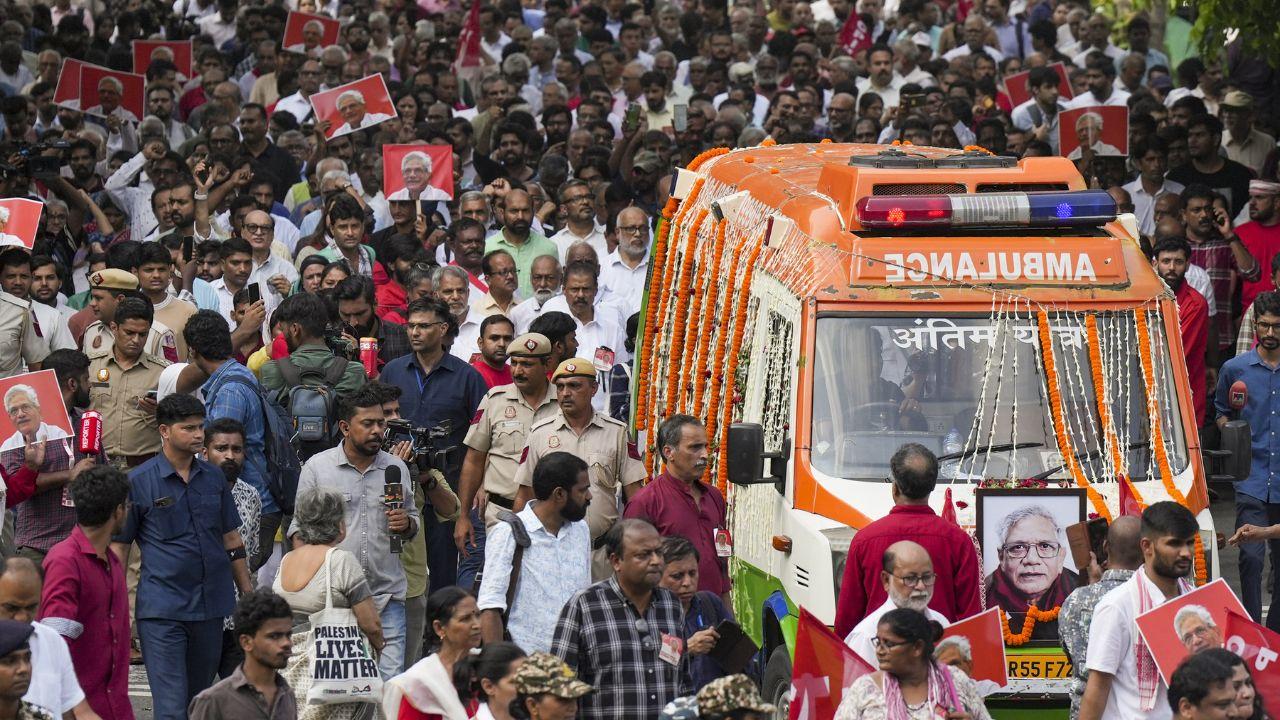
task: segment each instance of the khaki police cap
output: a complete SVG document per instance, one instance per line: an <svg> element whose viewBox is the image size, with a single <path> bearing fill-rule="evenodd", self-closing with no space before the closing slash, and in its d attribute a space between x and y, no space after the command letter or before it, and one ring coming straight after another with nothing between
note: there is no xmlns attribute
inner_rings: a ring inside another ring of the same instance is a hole
<svg viewBox="0 0 1280 720"><path fill-rule="evenodd" d="M91 289L110 289L126 291L133 291L139 289L139 281L135 275L126 271L117 269L105 269L89 274L89 284Z"/></svg>
<svg viewBox="0 0 1280 720"><path fill-rule="evenodd" d="M571 358L561 362L553 374L552 379L554 381L564 378L571 377L582 377L594 379L596 376L596 371L592 361L581 358Z"/></svg>
<svg viewBox="0 0 1280 720"><path fill-rule="evenodd" d="M547 336L537 333L526 333L515 338L508 346L506 354L510 357L532 357L537 358L549 356L552 351L552 346Z"/></svg>

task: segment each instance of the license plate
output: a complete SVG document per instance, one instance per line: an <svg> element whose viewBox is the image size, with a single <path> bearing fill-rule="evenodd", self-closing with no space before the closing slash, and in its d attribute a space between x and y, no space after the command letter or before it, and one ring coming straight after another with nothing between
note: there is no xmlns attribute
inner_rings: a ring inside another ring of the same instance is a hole
<svg viewBox="0 0 1280 720"><path fill-rule="evenodd" d="M1071 673L1071 664L1063 654L1047 654L1043 655L1014 655L1008 657L1008 677L1015 678L1061 679L1069 677Z"/></svg>

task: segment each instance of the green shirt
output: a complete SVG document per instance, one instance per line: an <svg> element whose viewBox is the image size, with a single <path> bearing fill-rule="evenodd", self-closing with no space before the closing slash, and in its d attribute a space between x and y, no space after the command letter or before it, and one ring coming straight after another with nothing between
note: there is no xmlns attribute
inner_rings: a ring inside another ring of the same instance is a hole
<svg viewBox="0 0 1280 720"><path fill-rule="evenodd" d="M325 368L336 359L332 352L322 344L305 344L291 352L289 357L304 379L322 378ZM273 394L283 403L287 394L288 388L275 360L263 364L260 377L263 387ZM340 394L352 393L362 387L367 382L363 366L360 362L349 361L342 377L335 389Z"/></svg>
<svg viewBox="0 0 1280 720"><path fill-rule="evenodd" d="M426 563L426 532L418 532L414 537L404 543L400 559L405 573L407 585L406 598L418 597L426 594L429 583L429 575ZM413 497L420 517L425 517L426 491L421 487L420 471L415 464L409 463L411 477L414 483ZM439 523L452 523L459 515L458 502L455 495L455 510L450 516L442 516L437 512L433 513ZM442 482L441 487L447 489L452 495L452 490L446 482Z"/></svg>
<svg viewBox="0 0 1280 720"><path fill-rule="evenodd" d="M72 295L67 298L67 306L80 311L86 307L90 298L90 291L86 290L86 291Z"/></svg>
<svg viewBox="0 0 1280 720"><path fill-rule="evenodd" d="M547 255L560 259L557 245L541 234L531 231L526 241L519 245L511 244L500 230L486 239L485 254L500 249L507 251L514 258L519 279L519 291L521 297L532 297L531 272L532 263L538 256Z"/></svg>

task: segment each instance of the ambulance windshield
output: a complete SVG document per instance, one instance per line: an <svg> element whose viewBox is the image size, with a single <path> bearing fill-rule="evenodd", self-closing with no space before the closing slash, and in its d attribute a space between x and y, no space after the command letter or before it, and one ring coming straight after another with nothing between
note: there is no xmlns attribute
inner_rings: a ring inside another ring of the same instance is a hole
<svg viewBox="0 0 1280 720"><path fill-rule="evenodd" d="M1054 434L1035 319L1023 317L866 317L824 316L818 320L814 367L811 455L815 469L837 478L881 480L888 477L890 456L903 443L920 442L940 456L942 477L966 482L990 478L1070 480ZM1098 329L1113 416L1114 444L1126 449L1123 471L1138 480L1156 475L1133 313L1098 317ZM1063 314L1051 320L1062 407L1073 453L1089 479L1114 478L1116 469L1098 418L1083 315ZM1187 454L1164 334L1159 319L1152 316L1155 386L1165 389L1159 399L1162 431L1173 473L1181 473L1187 467Z"/></svg>

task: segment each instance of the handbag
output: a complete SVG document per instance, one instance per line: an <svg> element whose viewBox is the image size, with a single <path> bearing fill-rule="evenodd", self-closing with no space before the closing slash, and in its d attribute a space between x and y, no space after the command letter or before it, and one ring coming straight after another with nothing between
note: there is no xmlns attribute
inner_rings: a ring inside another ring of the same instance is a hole
<svg viewBox="0 0 1280 720"><path fill-rule="evenodd" d="M305 697L305 705L326 705L344 703L377 703L381 702L383 681L372 649L360 629L354 611L349 608L334 608L332 600L331 569L332 547L325 556L325 608L310 615L310 628L304 649L311 682Z"/></svg>

